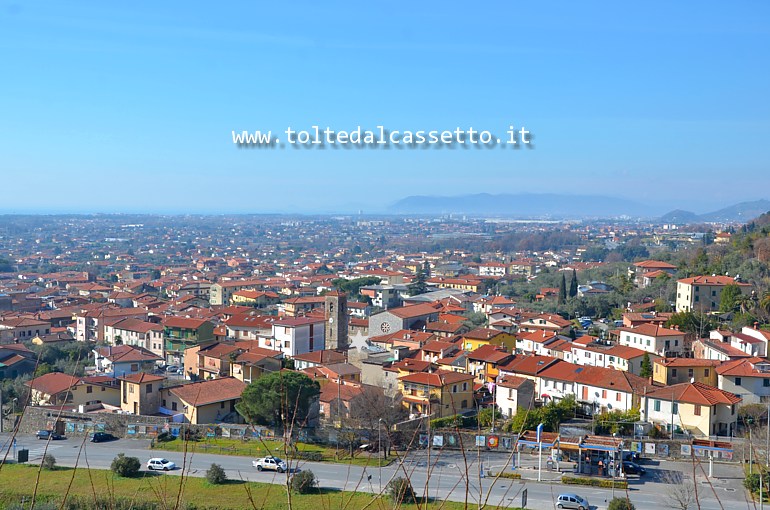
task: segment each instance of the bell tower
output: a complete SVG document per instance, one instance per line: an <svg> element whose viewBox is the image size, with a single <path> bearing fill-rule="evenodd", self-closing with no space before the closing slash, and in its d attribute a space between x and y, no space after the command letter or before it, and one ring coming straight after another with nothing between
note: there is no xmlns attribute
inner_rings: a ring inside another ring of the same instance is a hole
<svg viewBox="0 0 770 510"><path fill-rule="evenodd" d="M324 309L325 311L325 348L332 350L343 350L347 349L348 341L348 324L347 303L346 294L338 291L331 291L325 295Z"/></svg>

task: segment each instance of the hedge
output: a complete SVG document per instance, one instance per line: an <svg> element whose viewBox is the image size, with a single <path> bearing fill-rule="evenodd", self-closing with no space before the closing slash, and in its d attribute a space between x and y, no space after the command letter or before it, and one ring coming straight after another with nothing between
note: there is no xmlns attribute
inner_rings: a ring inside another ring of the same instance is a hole
<svg viewBox="0 0 770 510"><path fill-rule="evenodd" d="M522 478L521 474L516 472L503 472L498 474L493 474L495 473L490 474L490 477L497 477L509 479L518 480Z"/></svg>
<svg viewBox="0 0 770 510"><path fill-rule="evenodd" d="M614 480L600 479L581 477L576 477L564 476L562 479L562 483L570 485L581 485L604 488L612 488L614 482L614 488L623 489L628 488L628 482L624 480Z"/></svg>

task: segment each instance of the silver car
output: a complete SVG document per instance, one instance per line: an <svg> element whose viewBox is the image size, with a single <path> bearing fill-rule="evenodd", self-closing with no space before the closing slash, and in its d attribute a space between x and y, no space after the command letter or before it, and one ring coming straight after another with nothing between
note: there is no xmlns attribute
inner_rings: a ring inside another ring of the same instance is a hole
<svg viewBox="0 0 770 510"><path fill-rule="evenodd" d="M570 493L566 493L564 494L560 494L557 499L557 508L562 509L589 510L590 506L586 499L576 494Z"/></svg>

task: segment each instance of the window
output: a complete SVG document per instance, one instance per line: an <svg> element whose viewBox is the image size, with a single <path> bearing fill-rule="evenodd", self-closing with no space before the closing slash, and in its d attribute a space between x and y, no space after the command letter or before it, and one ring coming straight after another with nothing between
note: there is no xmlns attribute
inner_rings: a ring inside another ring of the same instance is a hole
<svg viewBox="0 0 770 510"><path fill-rule="evenodd" d="M711 295L713 297L717 296L716 295L716 291L714 290L712 290Z"/></svg>
<svg viewBox="0 0 770 510"><path fill-rule="evenodd" d="M172 402L172 411L176 411L178 410L177 407L177 402Z"/></svg>
<svg viewBox="0 0 770 510"><path fill-rule="evenodd" d="M704 372L704 377L709 377L710 374L710 370L709 369L705 369Z"/></svg>
<svg viewBox="0 0 770 510"><path fill-rule="evenodd" d="M152 393L153 389L152 384L148 384L146 387L146 394L148 394Z"/></svg>
<svg viewBox="0 0 770 510"><path fill-rule="evenodd" d="M699 300L699 296L696 295L694 299L695 302L698 302Z"/></svg>
<svg viewBox="0 0 770 510"><path fill-rule="evenodd" d="M467 391L467 382L464 382L462 387L463 389L463 391Z"/></svg>
<svg viewBox="0 0 770 510"><path fill-rule="evenodd" d="M220 403L220 408L223 409L225 408L225 402L223 401L221 402Z"/></svg>
<svg viewBox="0 0 770 510"><path fill-rule="evenodd" d="M87 386L86 387L86 393L90 394L91 393L93 392L93 387L89 385Z"/></svg>
<svg viewBox="0 0 770 510"><path fill-rule="evenodd" d="M676 402L674 402L673 405L672 413L674 414L678 414L678 403Z"/></svg>
<svg viewBox="0 0 770 510"><path fill-rule="evenodd" d="M701 416L701 405L695 405L694 410L694 415L699 416Z"/></svg>
<svg viewBox="0 0 770 510"><path fill-rule="evenodd" d="M607 390L602 390L602 398L605 399L607 398Z"/></svg>
<svg viewBox="0 0 770 510"><path fill-rule="evenodd" d="M689 370L688 368L688 378L693 378L694 376L694 369L690 368Z"/></svg>
<svg viewBox="0 0 770 510"><path fill-rule="evenodd" d="M655 401L654 399L654 409L656 412L660 412L661 408L661 401L656 399Z"/></svg>
<svg viewBox="0 0 770 510"><path fill-rule="evenodd" d="M736 377L735 380L735 385L737 386L741 386L742 384L742 378L740 377Z"/></svg>
<svg viewBox="0 0 770 510"><path fill-rule="evenodd" d="M136 372L140 369L139 368L138 364L134 363L135 364L131 364L130 367L131 372Z"/></svg>
<svg viewBox="0 0 770 510"><path fill-rule="evenodd" d="M130 384L128 385L129 389L129 393L133 394L134 392L134 385L132 384Z"/></svg>
<svg viewBox="0 0 770 510"><path fill-rule="evenodd" d="M770 387L770 379L766 378L764 378L763 381L763 386L766 387Z"/></svg>
<svg viewBox="0 0 770 510"><path fill-rule="evenodd" d="M672 369L672 374L671 374L673 378L677 377L677 369L675 368Z"/></svg>
<svg viewBox="0 0 770 510"><path fill-rule="evenodd" d="M162 401L162 406L165 407L167 406L166 401L164 398Z"/></svg>
<svg viewBox="0 0 770 510"><path fill-rule="evenodd" d="M620 402L622 397L621 396L621 392L616 392L616 401L619 402Z"/></svg>

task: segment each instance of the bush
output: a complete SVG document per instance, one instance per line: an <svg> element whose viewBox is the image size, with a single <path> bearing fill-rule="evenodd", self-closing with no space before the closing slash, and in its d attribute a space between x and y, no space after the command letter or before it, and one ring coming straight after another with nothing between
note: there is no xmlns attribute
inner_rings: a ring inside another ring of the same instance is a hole
<svg viewBox="0 0 770 510"><path fill-rule="evenodd" d="M54 456L50 454L45 454L42 460L42 466L44 469L51 470L55 469L56 465L56 460Z"/></svg>
<svg viewBox="0 0 770 510"><path fill-rule="evenodd" d="M502 472L498 474L493 474L489 475L492 477L496 477L508 479L518 480L522 478L521 474L520 473L512 472Z"/></svg>
<svg viewBox="0 0 770 510"><path fill-rule="evenodd" d="M635 510L635 506L631 503L629 499L625 498L617 497L610 501L608 508L608 510Z"/></svg>
<svg viewBox="0 0 770 510"><path fill-rule="evenodd" d="M743 482L745 488L751 492L755 493L759 491L760 477L758 473L752 473L754 474L747 475Z"/></svg>
<svg viewBox="0 0 770 510"><path fill-rule="evenodd" d="M396 504L407 503L414 503L416 500L416 496L410 482L407 478L399 477L390 481L386 487L386 491Z"/></svg>
<svg viewBox="0 0 770 510"><path fill-rule="evenodd" d="M295 458L302 460L319 462L323 460L323 453L316 451L300 451L296 453Z"/></svg>
<svg viewBox="0 0 770 510"><path fill-rule="evenodd" d="M562 483L572 485L581 485L606 488L613 488L613 480L598 479L581 477L576 477L564 476L562 479ZM621 480L614 480L614 488L626 489L628 486L628 482Z"/></svg>
<svg viewBox="0 0 770 510"><path fill-rule="evenodd" d="M215 485L224 484L227 480L227 476L225 470L219 465L215 463L212 463L210 468L206 472L206 480L211 484Z"/></svg>
<svg viewBox="0 0 770 510"><path fill-rule="evenodd" d="M111 464L110 469L116 474L123 477L133 477L137 476L141 468L141 464L138 458L134 457L126 457L123 453L119 453L113 460Z"/></svg>
<svg viewBox="0 0 770 510"><path fill-rule="evenodd" d="M309 470L304 470L294 474L291 480L291 486L292 490L300 494L308 494L316 488L318 484L317 480L313 472Z"/></svg>

